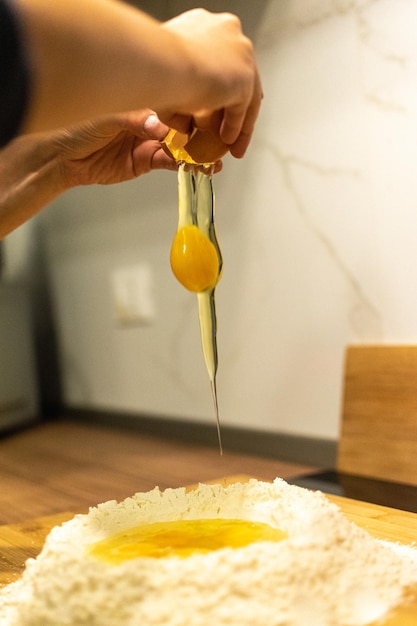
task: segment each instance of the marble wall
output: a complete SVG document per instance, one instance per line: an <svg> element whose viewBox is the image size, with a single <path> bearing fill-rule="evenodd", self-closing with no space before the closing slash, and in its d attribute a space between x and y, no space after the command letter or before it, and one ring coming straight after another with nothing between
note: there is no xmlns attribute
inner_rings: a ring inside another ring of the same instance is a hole
<svg viewBox="0 0 417 626"><path fill-rule="evenodd" d="M417 35L417 3L413 0L270 0L262 4L263 14L254 36L265 92L264 104L251 149L243 161L226 158L223 172L216 177L218 234L225 258L224 276L217 290L220 361L218 379L220 413L224 423L331 439L338 435L344 349L349 343L414 343L417 335ZM176 224L176 175L156 173L120 187L73 190L44 212L40 222L50 268L66 401L69 405L122 410L209 421L213 419L210 392L200 349L195 298L175 283L168 265L169 248ZM145 262L151 271L155 318L147 325L122 327L113 319L110 280L113 269Z"/></svg>

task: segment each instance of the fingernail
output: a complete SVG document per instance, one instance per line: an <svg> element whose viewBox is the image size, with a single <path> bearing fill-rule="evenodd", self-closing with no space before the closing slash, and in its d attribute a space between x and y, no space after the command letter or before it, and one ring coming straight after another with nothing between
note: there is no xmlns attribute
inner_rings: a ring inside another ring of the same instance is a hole
<svg viewBox="0 0 417 626"><path fill-rule="evenodd" d="M144 131L148 134L153 137L157 136L158 139L162 139L167 135L168 129L159 119L156 114L151 114L145 121L143 127Z"/></svg>

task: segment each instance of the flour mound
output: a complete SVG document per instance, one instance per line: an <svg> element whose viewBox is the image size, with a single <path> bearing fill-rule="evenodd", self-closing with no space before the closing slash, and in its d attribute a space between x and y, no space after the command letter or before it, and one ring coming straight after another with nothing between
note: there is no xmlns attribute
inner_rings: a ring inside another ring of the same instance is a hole
<svg viewBox="0 0 417 626"><path fill-rule="evenodd" d="M196 490L170 489L139 493L119 503L110 501L93 508L85 515L79 515L51 531L39 556L28 561L22 578L0 591L0 624L6 626L230 626L362 626L380 618L401 601L406 587L417 583L417 550L377 540L347 520L337 507L329 502L323 494L289 485L279 478L273 484L253 480L224 487L217 485L200 485ZM102 563L86 552L90 544L113 534L142 523L199 518L237 518L267 523L288 532L288 539L275 543L269 542L255 543L240 549L225 549L180 559L174 557L161 559L139 558L116 565Z"/></svg>

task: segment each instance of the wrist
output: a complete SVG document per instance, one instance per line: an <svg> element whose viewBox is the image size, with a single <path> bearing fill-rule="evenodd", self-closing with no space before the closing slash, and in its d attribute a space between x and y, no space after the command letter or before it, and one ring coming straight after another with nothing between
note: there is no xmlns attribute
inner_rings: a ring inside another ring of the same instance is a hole
<svg viewBox="0 0 417 626"><path fill-rule="evenodd" d="M58 160L51 141L40 135L28 135L19 137L4 148L0 154L0 238L3 237L33 216L66 189L60 176Z"/></svg>

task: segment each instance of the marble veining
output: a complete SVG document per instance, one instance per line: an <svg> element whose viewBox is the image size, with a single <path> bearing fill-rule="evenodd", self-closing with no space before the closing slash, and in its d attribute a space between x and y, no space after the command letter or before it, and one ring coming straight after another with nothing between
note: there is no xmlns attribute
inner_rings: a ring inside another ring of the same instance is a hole
<svg viewBox="0 0 417 626"><path fill-rule="evenodd" d="M351 170L334 167L325 167L316 162L310 162L294 155L283 155L275 144L263 143L264 147L271 152L279 166L284 180L295 207L300 214L307 228L320 243L328 254L331 262L336 266L350 286L357 299L353 307L354 311L362 310L361 319L365 310L367 315L373 318L379 328L381 321L380 313L363 288L360 280L350 268L330 236L326 234L319 220L315 220L298 189L292 172L296 169L307 170L320 178L335 177L341 180L340 184L343 185L343 178L360 181L362 177L360 170ZM357 324L358 315L352 315L352 330L361 334Z"/></svg>
<svg viewBox="0 0 417 626"><path fill-rule="evenodd" d="M256 52L266 95L252 145L243 162L227 158L222 172L216 178L218 234L225 260L224 274L217 292L219 355L218 389L221 421L229 424L335 439L338 434L345 347L351 343L415 343L417 336L417 36L417 3L413 0L265 0L260 17L256 2L244 4L254 15ZM212 404L201 351L195 298L179 288L169 269L169 250L176 223L176 179L167 172L159 172L111 190L82 189L66 195L40 216L40 225L47 252L67 403L73 405L88 402L89 406L212 421ZM138 262L152 265L156 313L151 325L121 329L112 320L108 277L115 267Z"/></svg>

